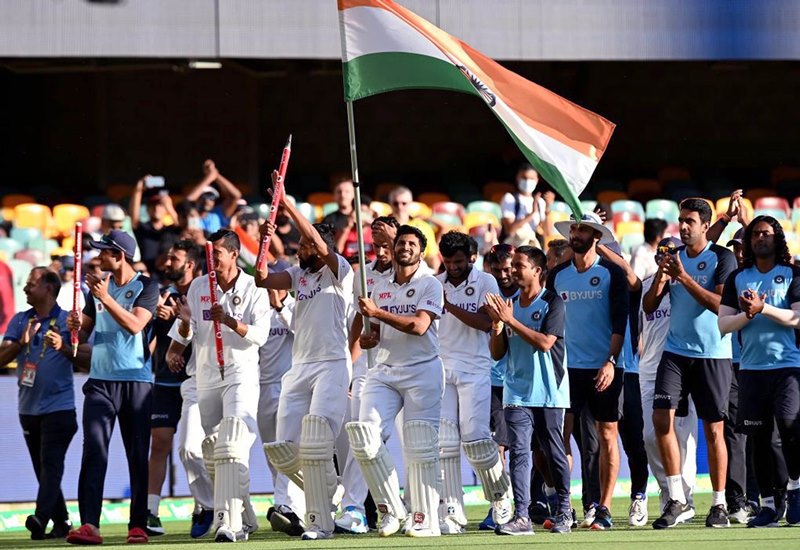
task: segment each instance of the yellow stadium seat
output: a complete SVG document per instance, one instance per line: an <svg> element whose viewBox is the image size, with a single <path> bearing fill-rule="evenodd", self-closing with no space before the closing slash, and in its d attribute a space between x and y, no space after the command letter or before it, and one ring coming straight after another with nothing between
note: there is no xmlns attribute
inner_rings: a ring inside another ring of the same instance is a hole
<svg viewBox="0 0 800 550"><path fill-rule="evenodd" d="M59 204L54 207L53 212L53 216L57 233L61 236L71 235L74 231L75 222L84 222L90 215L88 208L82 205L72 204Z"/></svg>
<svg viewBox="0 0 800 550"><path fill-rule="evenodd" d="M32 203L24 203L15 206L15 219L14 226L21 228L34 228L39 229L44 236L49 235L52 224L52 215L49 207L40 204Z"/></svg>
<svg viewBox="0 0 800 550"><path fill-rule="evenodd" d="M409 220L408 225L418 228L426 238L427 242L427 246L424 255L425 258L438 255L438 246L434 229L431 225L422 219L417 218Z"/></svg>
<svg viewBox="0 0 800 550"><path fill-rule="evenodd" d="M14 209L13 207L8 207L4 206L0 208L0 220L5 221L13 221L15 216Z"/></svg>
<svg viewBox="0 0 800 550"><path fill-rule="evenodd" d="M33 196L25 194L8 194L3 196L2 201L2 207L8 207L13 208L21 204L30 203L34 203L37 201Z"/></svg>
<svg viewBox="0 0 800 550"><path fill-rule="evenodd" d="M417 197L417 202L425 204L431 207L438 202L448 202L451 200L449 195L445 193L435 192L424 192Z"/></svg>
<svg viewBox="0 0 800 550"><path fill-rule="evenodd" d="M309 194L306 201L311 204L321 206L325 204L330 202L334 202L334 198L332 193L328 192L321 191L319 192L314 192Z"/></svg>
<svg viewBox="0 0 800 550"><path fill-rule="evenodd" d="M75 240L73 236L69 235L62 240L62 242L61 247L70 250L74 250ZM84 232L88 233L88 231L86 227L84 227Z"/></svg>
<svg viewBox="0 0 800 550"><path fill-rule="evenodd" d="M625 235L632 234L643 234L644 228L643 222L637 221L623 221L616 224L615 233L618 239L622 239Z"/></svg>
<svg viewBox="0 0 800 550"><path fill-rule="evenodd" d="M384 202L378 201L372 201L369 208L380 216L392 216L392 209L390 205Z"/></svg>
<svg viewBox="0 0 800 550"><path fill-rule="evenodd" d="M463 224L464 228L468 231L476 227L492 224L494 228L500 228L500 223L497 216L489 212L484 212L476 211L465 214Z"/></svg>
<svg viewBox="0 0 800 550"><path fill-rule="evenodd" d="M413 201L409 206L409 215L413 218L429 219L432 215L432 209L426 204L417 201Z"/></svg>
<svg viewBox="0 0 800 550"><path fill-rule="evenodd" d="M790 220L784 219L777 220L781 225L785 233L791 233L793 230L793 228Z"/></svg>
<svg viewBox="0 0 800 550"><path fill-rule="evenodd" d="M730 197L726 196L721 198L717 200L715 205L712 205L712 211L715 211L718 216L722 215L726 213L730 202ZM748 219L752 219L754 215L754 208L752 203L750 199L742 197L742 203L744 206L747 213Z"/></svg>
<svg viewBox="0 0 800 550"><path fill-rule="evenodd" d="M50 251L50 256L53 257L74 256L74 252L72 249L61 246Z"/></svg>
<svg viewBox="0 0 800 550"><path fill-rule="evenodd" d="M566 221L570 219L570 215L568 212L552 210L547 214L547 220L552 223L555 223L561 221Z"/></svg>

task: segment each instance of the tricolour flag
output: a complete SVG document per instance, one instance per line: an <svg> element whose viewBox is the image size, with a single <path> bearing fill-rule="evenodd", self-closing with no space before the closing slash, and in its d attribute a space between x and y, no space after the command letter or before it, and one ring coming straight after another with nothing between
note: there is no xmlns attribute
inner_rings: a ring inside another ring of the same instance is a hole
<svg viewBox="0 0 800 550"><path fill-rule="evenodd" d="M500 120L525 156L577 214L582 213L578 197L587 184L606 148L615 125L604 118L573 103L509 70L405 8L389 0L338 0L341 33L345 100L352 101L387 91L420 88L453 90L479 96Z"/></svg>

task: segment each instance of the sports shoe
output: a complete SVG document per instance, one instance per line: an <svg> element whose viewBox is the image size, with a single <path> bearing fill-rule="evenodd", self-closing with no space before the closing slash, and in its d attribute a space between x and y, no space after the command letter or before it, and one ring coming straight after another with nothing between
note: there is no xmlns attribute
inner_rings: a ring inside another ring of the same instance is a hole
<svg viewBox="0 0 800 550"><path fill-rule="evenodd" d="M611 514L607 507L603 506L597 506L595 514L595 518L590 527L593 530L609 530L613 528L613 523Z"/></svg>
<svg viewBox="0 0 800 550"><path fill-rule="evenodd" d="M236 542L237 538L236 533L227 525L222 524L217 530L215 534L215 542Z"/></svg>
<svg viewBox="0 0 800 550"><path fill-rule="evenodd" d="M725 505L719 504L711 507L705 521L706 527L717 528L725 528L730 526L730 522L728 518L728 514Z"/></svg>
<svg viewBox="0 0 800 550"><path fill-rule="evenodd" d="M301 538L303 540L321 540L332 539L334 535L332 532L325 531L321 529L315 525L310 525L307 530L302 533Z"/></svg>
<svg viewBox="0 0 800 550"><path fill-rule="evenodd" d="M145 530L149 536L159 536L165 534L165 530L163 527L159 517L149 512L148 513L147 521Z"/></svg>
<svg viewBox="0 0 800 550"><path fill-rule="evenodd" d="M505 524L497 526L494 533L498 535L521 536L529 536L534 535L530 519L525 517L515 516L513 520Z"/></svg>
<svg viewBox="0 0 800 550"><path fill-rule="evenodd" d="M529 507L529 517L532 523L539 525L543 524L545 520L549 517L550 513L547 504L542 502L537 502L532 503Z"/></svg>
<svg viewBox="0 0 800 550"><path fill-rule="evenodd" d="M693 517L694 513L693 509L686 503L671 499L667 503L661 516L652 523L653 528L657 530L671 528L679 524L687 521Z"/></svg>
<svg viewBox="0 0 800 550"><path fill-rule="evenodd" d="M249 523L243 521L242 530L237 533L237 540L241 540L245 541L249 539L249 536L258 531L259 527L257 522L253 523Z"/></svg>
<svg viewBox="0 0 800 550"><path fill-rule="evenodd" d="M430 517L426 518L424 513L419 512L412 513L412 522L410 527L407 522L405 536L412 537L431 537L440 536L441 532L437 521L435 525Z"/></svg>
<svg viewBox="0 0 800 550"><path fill-rule="evenodd" d="M51 530L45 537L47 539L61 539L65 538L72 529L72 524L68 521L61 522L55 522Z"/></svg>
<svg viewBox="0 0 800 550"><path fill-rule="evenodd" d="M71 544L84 545L98 545L103 543L103 539L98 528L90 524L82 524L79 528L71 530L66 537L66 541Z"/></svg>
<svg viewBox="0 0 800 550"><path fill-rule="evenodd" d="M360 511L354 506L347 506L340 517L334 521L335 524L334 533L359 534L366 534L369 530L365 514Z"/></svg>
<svg viewBox="0 0 800 550"><path fill-rule="evenodd" d="M128 534L126 542L129 544L144 544L148 543L149 539L148 535L144 529L138 527L134 527L128 531Z"/></svg>
<svg viewBox="0 0 800 550"><path fill-rule="evenodd" d="M576 512L574 508L571 508L569 514L567 514L567 517L570 521L570 529L577 529L578 527ZM548 518L544 521L542 525L544 529L551 530L556 523L556 518L559 514L558 512L553 516Z"/></svg>
<svg viewBox="0 0 800 550"><path fill-rule="evenodd" d="M800 526L800 489L794 489L792 490L788 490L786 494L786 521L789 526Z"/></svg>
<svg viewBox="0 0 800 550"><path fill-rule="evenodd" d="M511 500L512 499L506 498L492 502L492 515L495 525L502 525L512 520L514 515L514 511Z"/></svg>
<svg viewBox="0 0 800 550"><path fill-rule="evenodd" d="M214 516L213 510L207 510L203 509L198 513L192 514L192 522L190 532L191 538L196 539L204 537L210 532Z"/></svg>
<svg viewBox="0 0 800 550"><path fill-rule="evenodd" d="M642 493L637 493L632 500L628 512L628 517L629 515L628 524L631 526L641 527L646 525L649 519L647 507L647 496Z"/></svg>
<svg viewBox="0 0 800 550"><path fill-rule="evenodd" d="M25 524L26 529L30 532L30 536L31 540L45 540L45 526L42 522L37 516L33 515L29 515L26 519Z"/></svg>
<svg viewBox="0 0 800 550"><path fill-rule="evenodd" d="M291 508L285 505L280 505L268 511L267 517L273 531L283 532L290 536L301 536L305 530L305 526L301 519L293 512Z"/></svg>
<svg viewBox="0 0 800 550"><path fill-rule="evenodd" d="M493 518L493 511L491 507L486 517L478 526L479 531L489 530L493 531L496 527Z"/></svg>
<svg viewBox="0 0 800 550"><path fill-rule="evenodd" d="M585 511L585 515L583 520L580 525L581 528L590 528L594 521L596 513L597 505L596 503L592 503Z"/></svg>
<svg viewBox="0 0 800 550"><path fill-rule="evenodd" d="M397 533L400 529L400 522L397 517L385 511L381 511L380 522L378 528L378 535L381 537L387 537ZM406 524L410 525L410 520L407 520Z"/></svg>
<svg viewBox="0 0 800 550"><path fill-rule="evenodd" d="M756 515L745 500L734 502L728 509L728 518L731 523L747 524L749 520L753 518Z"/></svg>
<svg viewBox="0 0 800 550"><path fill-rule="evenodd" d="M454 518L448 516L439 521L440 531L442 535L454 535L463 534L465 531L463 526L457 522Z"/></svg>
<svg viewBox="0 0 800 550"><path fill-rule="evenodd" d="M572 529L573 519L572 514L561 513L557 515L553 518L551 526L549 528L549 532L561 534L570 533Z"/></svg>
<svg viewBox="0 0 800 550"><path fill-rule="evenodd" d="M756 516L746 523L748 528L765 528L778 527L780 518L775 510L767 506L762 506L757 516Z"/></svg>

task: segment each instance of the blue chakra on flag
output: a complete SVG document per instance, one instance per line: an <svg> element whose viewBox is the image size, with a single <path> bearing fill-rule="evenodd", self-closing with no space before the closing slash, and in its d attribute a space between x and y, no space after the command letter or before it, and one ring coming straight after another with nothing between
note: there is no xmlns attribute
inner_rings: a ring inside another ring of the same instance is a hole
<svg viewBox="0 0 800 550"><path fill-rule="evenodd" d="M486 102L490 107L494 107L496 104L496 97L482 81L477 76L472 73L464 66L460 64L456 66L468 79L478 92L479 94Z"/></svg>
<svg viewBox="0 0 800 550"><path fill-rule="evenodd" d="M784 278L782 275L777 275L776 277L775 275L774 282L777 284L783 284L785 279Z"/></svg>
<svg viewBox="0 0 800 550"><path fill-rule="evenodd" d="M598 286L600 282L600 278L596 276L590 279L590 284L593 286Z"/></svg>
<svg viewBox="0 0 800 550"><path fill-rule="evenodd" d="M705 263L707 262L701 262L697 265L697 269L701 271L705 269L707 264Z"/></svg>
<svg viewBox="0 0 800 550"><path fill-rule="evenodd" d="M470 296L474 295L475 291L476 290L472 287L467 287L465 291L466 296Z"/></svg>
<svg viewBox="0 0 800 550"><path fill-rule="evenodd" d="M410 298L415 294L415 289L412 288L407 291L406 296Z"/></svg>

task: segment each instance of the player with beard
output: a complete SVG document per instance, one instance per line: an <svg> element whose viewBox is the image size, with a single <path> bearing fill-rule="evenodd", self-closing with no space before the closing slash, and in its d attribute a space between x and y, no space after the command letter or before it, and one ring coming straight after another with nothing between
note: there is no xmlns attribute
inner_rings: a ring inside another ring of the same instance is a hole
<svg viewBox="0 0 800 550"><path fill-rule="evenodd" d="M473 268L470 262L471 244L467 234L451 231L442 236L439 245L446 271L437 276L445 291L444 312L439 324L440 345L445 369L445 388L439 434L440 456L444 478L439 513L442 534L461 534L468 523L464 512L460 448L462 443L468 460L480 479L485 498L492 503L495 525L506 524L511 518L510 480L499 457L497 443L492 440L489 427L491 407L491 370L493 363L488 347L491 319L486 312L486 296L499 293L497 283L491 275Z"/></svg>
<svg viewBox="0 0 800 550"><path fill-rule="evenodd" d="M368 497L368 488L354 455L348 449L341 478L345 491L341 505L343 513L335 522L337 532L356 534L366 533L369 529L365 509L365 501ZM351 327L349 340L353 364L353 374L350 386L350 419L357 421L361 403L361 396L366 378L368 365L367 354L371 355L374 362L374 351L362 352L359 343L359 338L363 330L363 319L360 313L356 313ZM393 244L384 231L375 231L373 235L373 250L375 254L375 261L366 266L367 296L371 296L372 290L377 282L394 275L392 250ZM383 224L396 230L400 225L394 217L377 217L372 225ZM356 277L354 287L354 300L361 296L360 277ZM338 437L347 437L346 432Z"/></svg>
<svg viewBox="0 0 800 550"><path fill-rule="evenodd" d="M347 343L347 319L353 300L353 272L348 262L336 252L332 227L324 224L312 225L283 195L281 202L301 233L298 254L300 265L283 272L271 274L265 268L257 274L259 286L277 290L293 290L297 296L293 324L295 335L292 354L292 369L283 377L277 416L276 442L265 444L265 449L274 467L304 489L306 504L304 540L333 538L334 526L331 509L339 487L333 460L335 438L341 427L347 406L347 395L351 372L350 355ZM276 227L267 221L262 227L262 234L273 235ZM273 172L273 184L278 176Z"/></svg>
<svg viewBox="0 0 800 550"><path fill-rule="evenodd" d="M579 220L556 222L556 229L563 235L569 237L573 260L560 265L549 275L547 287L557 292L566 305L566 332L567 364L569 372L571 406L565 420L565 441L569 441L575 420L587 405L595 419L600 440L600 472L601 490L599 506L594 511L594 518L588 527L595 530L612 529L611 504L619 467L618 426L621 411L620 400L623 384L623 369L617 367L617 360L621 352L628 319L628 287L624 272L616 265L600 257L596 245L614 242L613 234L605 227L597 213L588 213Z"/></svg>
<svg viewBox="0 0 800 550"><path fill-rule="evenodd" d="M738 426L754 439L754 455L755 469L762 498L762 508L758 515L748 523L748 527L775 527L785 513L788 525L800 525L800 395L800 350L797 345L797 329L800 325L800 268L792 265L783 229L778 221L770 216L758 216L746 227L743 239L743 265L731 274L726 281L719 310L719 328L724 333L740 330L741 348ZM772 458L772 433L775 422L781 435L785 466ZM788 496L784 493L788 473Z"/></svg>
<svg viewBox="0 0 800 550"><path fill-rule="evenodd" d="M439 536L440 532L437 509L439 504L437 485L439 474L438 429L444 383L444 372L439 352L438 319L443 309L443 292L441 283L427 271L421 268L421 259L427 243L421 231L415 227L404 225L397 230L394 245L395 271L393 276L379 281L373 289L372 298L359 298L359 310L374 322L371 332L360 337L360 344L363 349L375 348L375 366L368 371L362 397L359 421L346 424L352 451L357 460L381 515L378 532L380 536L389 536L399 530L401 518L406 516L406 508L400 497L397 473L385 445L390 433L391 426L401 408L404 412L404 443L405 461L408 472L406 492L410 499L412 525L406 529L406 535L414 537Z"/></svg>
<svg viewBox="0 0 800 550"><path fill-rule="evenodd" d="M184 240L176 243L167 253L164 268L164 276L171 284L162 289L153 324L153 337L155 341L155 350L153 356L154 383L151 410L151 448L149 464L147 533L152 536L164 534L164 529L158 516L161 491L166 476L167 458L171 454L174 435L181 416L182 405L181 384L187 378L185 368L173 373L165 359L171 340L168 335L176 317L178 304L181 297L186 295L190 284L200 271L200 251L192 241ZM200 494L201 504L195 494L196 505L213 508L213 494ZM190 346L184 352L184 361L192 355ZM204 470L201 457L197 457L199 467ZM207 513L205 519L210 523L211 515Z"/></svg>

